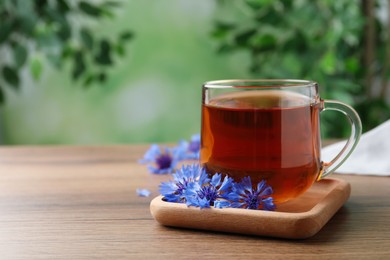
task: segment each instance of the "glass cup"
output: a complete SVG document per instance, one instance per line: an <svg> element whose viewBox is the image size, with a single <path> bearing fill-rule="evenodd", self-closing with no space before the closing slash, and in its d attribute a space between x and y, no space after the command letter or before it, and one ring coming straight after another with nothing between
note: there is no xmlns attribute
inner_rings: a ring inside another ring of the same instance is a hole
<svg viewBox="0 0 390 260"><path fill-rule="evenodd" d="M207 82L203 85L202 102L201 153L201 163L206 169L209 174L220 173L231 177L238 182L244 177L249 176L254 186L263 179L272 187L274 192L273 196L276 203L284 202L296 197L306 191L316 180L320 180L334 171L345 161L355 148L361 135L361 122L359 116L353 108L339 101L323 100L319 97L317 82L302 80L286 80L260 79L258 80L224 80ZM344 148L329 162L323 162L321 158L320 113L327 110L336 110L347 116L351 125L351 134Z"/></svg>

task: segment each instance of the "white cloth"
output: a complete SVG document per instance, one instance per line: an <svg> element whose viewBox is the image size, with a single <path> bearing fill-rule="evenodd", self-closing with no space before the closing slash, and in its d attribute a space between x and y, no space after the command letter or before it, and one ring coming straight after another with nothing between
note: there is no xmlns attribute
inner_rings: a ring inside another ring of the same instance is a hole
<svg viewBox="0 0 390 260"><path fill-rule="evenodd" d="M362 135L360 141L355 149L350 156L335 172L342 173L368 175L390 176L390 120L387 121ZM346 142L335 143L322 149L322 160L329 163L341 150Z"/></svg>

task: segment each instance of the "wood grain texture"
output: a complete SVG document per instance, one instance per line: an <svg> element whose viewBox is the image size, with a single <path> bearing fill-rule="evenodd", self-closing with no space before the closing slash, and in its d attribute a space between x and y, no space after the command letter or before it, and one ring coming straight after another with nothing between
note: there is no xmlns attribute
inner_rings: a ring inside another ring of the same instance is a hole
<svg viewBox="0 0 390 260"><path fill-rule="evenodd" d="M200 231L164 227L155 221L149 211L149 205L152 198L158 195L158 184L171 178L168 174L162 176L149 174L145 167L137 162L149 146L143 145L131 146L71 147L67 146L29 147L0 147L0 259L163 259L228 258L243 259L247 258L322 259L362 259L388 259L390 251L390 178L335 174L331 177L343 179L351 183L352 192L348 201L316 235L306 240L288 240ZM136 196L135 188L146 188L152 191L151 197L145 198Z"/></svg>

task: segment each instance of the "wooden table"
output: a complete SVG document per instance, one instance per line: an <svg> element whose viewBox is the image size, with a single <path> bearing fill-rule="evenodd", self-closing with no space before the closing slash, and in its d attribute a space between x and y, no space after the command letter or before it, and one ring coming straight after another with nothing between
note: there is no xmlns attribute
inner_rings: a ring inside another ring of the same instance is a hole
<svg viewBox="0 0 390 260"><path fill-rule="evenodd" d="M170 179L168 175L161 176L148 173L145 166L137 163L148 146L126 146L80 147L0 147L0 259L122 259L164 259L231 258L244 259L253 258L316 259L320 258L335 259L390 259L390 178L347 175L332 175L349 181L352 186L352 193L349 200L320 232L313 237L305 240L287 240L169 228L159 225L152 217L149 211L149 204L152 198L158 195L158 186L160 182ZM146 188L152 191L152 197L137 197L136 188Z"/></svg>

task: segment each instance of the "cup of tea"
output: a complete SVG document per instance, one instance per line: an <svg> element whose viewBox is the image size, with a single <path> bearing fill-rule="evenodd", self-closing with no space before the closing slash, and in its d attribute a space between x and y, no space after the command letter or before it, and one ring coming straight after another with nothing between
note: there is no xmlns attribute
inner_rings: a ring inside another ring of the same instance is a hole
<svg viewBox="0 0 390 260"><path fill-rule="evenodd" d="M202 98L201 146L200 159L201 163L209 174L220 173L231 177L238 182L244 177L249 176L254 186L263 179L272 187L274 202L280 203L293 199L306 191L314 182L327 176L334 171L345 161L355 148L360 137L362 128L360 118L353 108L341 102L332 100L322 100L319 95L318 85L315 81L299 80L288 80L261 79L257 80L223 80L206 82L203 86ZM348 118L351 125L351 134L344 148L329 162L322 162L321 154L320 113L329 110L341 111Z"/></svg>

